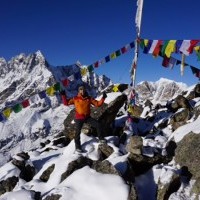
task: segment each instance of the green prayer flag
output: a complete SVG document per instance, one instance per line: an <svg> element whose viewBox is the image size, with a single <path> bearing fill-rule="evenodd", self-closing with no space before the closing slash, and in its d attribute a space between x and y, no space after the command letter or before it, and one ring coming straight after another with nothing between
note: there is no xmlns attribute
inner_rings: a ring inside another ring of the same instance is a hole
<svg viewBox="0 0 200 200"><path fill-rule="evenodd" d="M119 50L118 49L115 53L117 57L121 55L121 51Z"/></svg>
<svg viewBox="0 0 200 200"><path fill-rule="evenodd" d="M14 108L12 108L15 113L17 113L21 111L22 109L22 105L21 104L17 104L12 107Z"/></svg>
<svg viewBox="0 0 200 200"><path fill-rule="evenodd" d="M161 55L164 56L165 54L165 50L169 42L169 40L165 40L167 41L164 41L164 43L161 49Z"/></svg>
<svg viewBox="0 0 200 200"><path fill-rule="evenodd" d="M93 65L90 65L87 67L89 72L95 71L94 70L94 69Z"/></svg>
<svg viewBox="0 0 200 200"><path fill-rule="evenodd" d="M54 90L57 91L61 91L61 87L60 83L56 83L55 85L54 83Z"/></svg>

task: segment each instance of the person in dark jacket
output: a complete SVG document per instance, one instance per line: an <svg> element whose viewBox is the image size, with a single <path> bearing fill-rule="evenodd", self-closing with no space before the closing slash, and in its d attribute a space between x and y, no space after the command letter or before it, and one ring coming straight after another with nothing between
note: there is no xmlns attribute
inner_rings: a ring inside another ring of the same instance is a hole
<svg viewBox="0 0 200 200"><path fill-rule="evenodd" d="M63 104L67 106L70 105L74 105L75 107L75 121L76 127L75 138L75 147L77 152L82 152L81 144L80 139L81 130L83 126L83 124L87 122L88 123L97 130L97 133L100 143L104 143L106 142L104 138L103 132L101 128L101 124L95 119L90 116L91 108L90 110L91 105L98 107L102 106L106 97L107 97L106 93L103 93L103 97L99 101L89 96L84 86L80 86L78 89L78 95L68 100L64 91L61 92L61 96Z"/></svg>

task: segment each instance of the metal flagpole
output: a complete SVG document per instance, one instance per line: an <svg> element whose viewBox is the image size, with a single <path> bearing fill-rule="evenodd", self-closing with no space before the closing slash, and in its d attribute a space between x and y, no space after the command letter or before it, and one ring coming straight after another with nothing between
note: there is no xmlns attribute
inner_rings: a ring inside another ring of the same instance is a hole
<svg viewBox="0 0 200 200"><path fill-rule="evenodd" d="M137 62L138 60L139 50L139 42L141 30L142 11L143 9L143 1L145 0L137 0L137 10L135 20L136 26L136 30L137 36L135 42L135 54L132 62L131 69L131 73L132 85L134 89L135 87L136 75Z"/></svg>

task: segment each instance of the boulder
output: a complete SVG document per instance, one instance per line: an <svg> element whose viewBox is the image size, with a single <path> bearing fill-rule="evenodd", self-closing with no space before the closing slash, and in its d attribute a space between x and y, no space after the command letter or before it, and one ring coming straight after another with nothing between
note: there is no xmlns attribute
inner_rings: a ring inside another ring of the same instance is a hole
<svg viewBox="0 0 200 200"><path fill-rule="evenodd" d="M19 180L19 178L15 176L13 176L6 179L7 180L0 181L0 196L5 193L8 192L12 191L18 182Z"/></svg>
<svg viewBox="0 0 200 200"><path fill-rule="evenodd" d="M194 179L195 178L200 178L200 173L199 169L200 163L200 134L196 134L192 132L191 132L185 136L178 144L177 142L177 147L175 151L175 161L181 166L187 166L190 172L192 173Z"/></svg>

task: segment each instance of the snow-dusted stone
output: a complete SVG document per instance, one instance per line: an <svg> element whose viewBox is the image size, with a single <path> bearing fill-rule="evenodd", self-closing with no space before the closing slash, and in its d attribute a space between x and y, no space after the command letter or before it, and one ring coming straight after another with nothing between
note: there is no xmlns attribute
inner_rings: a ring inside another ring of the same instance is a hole
<svg viewBox="0 0 200 200"><path fill-rule="evenodd" d="M142 153L143 141L141 137L139 136L134 135L136 136L131 136L129 142L126 147L127 152L129 152L133 154L140 154Z"/></svg>

